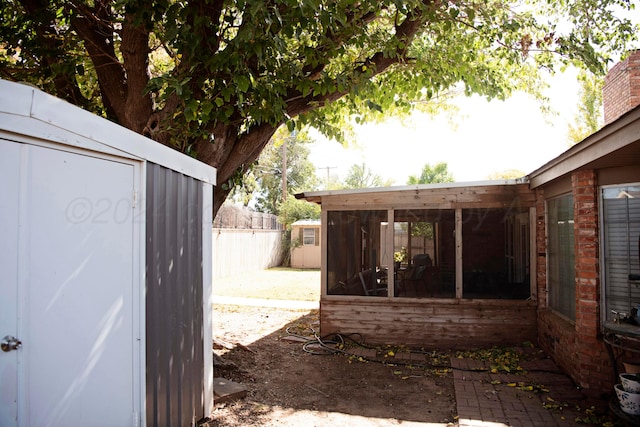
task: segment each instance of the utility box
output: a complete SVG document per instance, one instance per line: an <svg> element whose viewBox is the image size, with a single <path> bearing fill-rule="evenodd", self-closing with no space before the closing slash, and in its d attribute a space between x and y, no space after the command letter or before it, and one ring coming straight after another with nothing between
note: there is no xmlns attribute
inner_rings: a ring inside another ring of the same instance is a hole
<svg viewBox="0 0 640 427"><path fill-rule="evenodd" d="M0 355L0 426L179 426L192 425L212 412L213 400L213 367L211 345L211 234L213 189L216 177L216 169L27 85L0 80L0 335L3 343Z"/></svg>

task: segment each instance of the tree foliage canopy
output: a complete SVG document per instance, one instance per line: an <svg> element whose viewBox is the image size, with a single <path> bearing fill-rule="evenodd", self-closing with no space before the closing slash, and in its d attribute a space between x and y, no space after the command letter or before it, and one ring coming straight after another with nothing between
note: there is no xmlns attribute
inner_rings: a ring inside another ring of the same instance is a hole
<svg viewBox="0 0 640 427"><path fill-rule="evenodd" d="M461 85L465 93L504 98L517 88L535 92L540 88L539 70L576 60L594 71L602 71L611 53L623 50L637 31L626 21L617 18L613 11L632 7L628 0L549 0L541 1L491 0L436 1L430 0L91 0L0 0L0 77L33 83L46 91L193 156L217 168L219 185L213 199L216 211L233 186L256 159L278 127L286 123L290 130L311 124L331 137L340 137L345 115L353 115L358 123L384 115L405 113L452 87Z"/></svg>
<svg viewBox="0 0 640 427"><path fill-rule="evenodd" d="M526 173L520 170L516 169L507 169L500 171L495 171L488 175L486 179L493 180L498 180L515 179L525 177Z"/></svg>
<svg viewBox="0 0 640 427"><path fill-rule="evenodd" d="M343 188L351 189L360 188L382 187L391 185L391 181L386 181L379 175L373 171L364 163L360 164L355 164L351 166L344 181Z"/></svg>
<svg viewBox="0 0 640 427"><path fill-rule="evenodd" d="M285 227L285 229L290 231L291 226L294 222L299 220L314 219L320 220L321 216L321 210L320 205L314 203L310 203L304 200L299 200L290 194L287 199L280 207L279 214L278 213L279 220Z"/></svg>
<svg viewBox="0 0 640 427"><path fill-rule="evenodd" d="M412 175L409 176L407 184L428 184L441 183L454 182L455 180L452 174L449 172L447 163L443 162L439 162L433 165L425 164L421 172L420 176Z"/></svg>
<svg viewBox="0 0 640 427"><path fill-rule="evenodd" d="M578 143L601 128L604 122L602 107L603 107L603 100L602 91L604 83L604 79L600 76L581 71L578 76L580 84L579 101L577 107L577 113L572 124L570 123L568 127L568 136L571 145Z"/></svg>
<svg viewBox="0 0 640 427"><path fill-rule="evenodd" d="M306 145L310 141L305 133L296 132L290 133L285 129L281 128L262 152L249 174L254 176L257 184L255 189L256 207L257 211L279 214L280 206L290 195L301 192L314 190L318 182L315 165L308 159L309 151ZM286 181L286 195L283 191L283 174ZM286 161L282 155L286 149Z"/></svg>

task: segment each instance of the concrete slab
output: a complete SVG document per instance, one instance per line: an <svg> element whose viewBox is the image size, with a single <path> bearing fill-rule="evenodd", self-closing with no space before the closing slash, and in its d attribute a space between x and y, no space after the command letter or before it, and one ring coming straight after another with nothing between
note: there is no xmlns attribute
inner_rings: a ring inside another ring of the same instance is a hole
<svg viewBox="0 0 640 427"><path fill-rule="evenodd" d="M244 398L247 394L247 389L243 385L223 378L218 377L213 379L214 397L214 403L217 404Z"/></svg>

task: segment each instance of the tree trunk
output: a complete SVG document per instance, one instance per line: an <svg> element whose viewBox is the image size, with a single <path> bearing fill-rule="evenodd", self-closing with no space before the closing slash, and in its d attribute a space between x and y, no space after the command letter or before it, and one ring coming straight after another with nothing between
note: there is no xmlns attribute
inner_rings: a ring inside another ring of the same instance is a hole
<svg viewBox="0 0 640 427"><path fill-rule="evenodd" d="M213 212L213 217L215 220L217 213L226 200L230 192L230 189L225 190L222 186L218 185L214 188L213 197L213 204L212 208Z"/></svg>

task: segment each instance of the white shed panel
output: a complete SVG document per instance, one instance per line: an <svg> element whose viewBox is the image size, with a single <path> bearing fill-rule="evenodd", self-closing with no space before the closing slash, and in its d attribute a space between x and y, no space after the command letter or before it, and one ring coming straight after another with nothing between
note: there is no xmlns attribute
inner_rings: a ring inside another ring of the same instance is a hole
<svg viewBox="0 0 640 427"><path fill-rule="evenodd" d="M0 80L0 113L3 117L1 130L24 136L29 136L47 141L54 141L69 146L92 149L102 153L107 153L129 158L143 159L208 183L214 185L216 181L216 169L211 167L188 156L176 153L176 151L70 104L65 101L47 94L28 85Z"/></svg>
<svg viewBox="0 0 640 427"><path fill-rule="evenodd" d="M215 169L29 86L0 80L0 325L0 339L4 340L0 357L0 426L60 425L65 426L186 425L210 413L213 401L210 317L211 271L211 253L211 211ZM173 329L170 336L147 340L151 321L161 320L163 310L182 312L181 322L189 322L189 330ZM190 232L180 243L189 250L177 256L171 245L162 245L184 228ZM148 376L161 374L181 380L169 390ZM164 395L168 403L159 405L167 419L157 416L158 400L152 408L150 394ZM191 343L190 355L183 358L174 340ZM174 308L176 292L186 294L190 305ZM152 284L146 272L151 259L155 270ZM145 291L151 285L159 289L151 301ZM178 360L182 367L180 373L170 364ZM149 226L157 223L160 217L165 229ZM172 404L175 392L181 402ZM194 348L201 354L193 358Z"/></svg>

